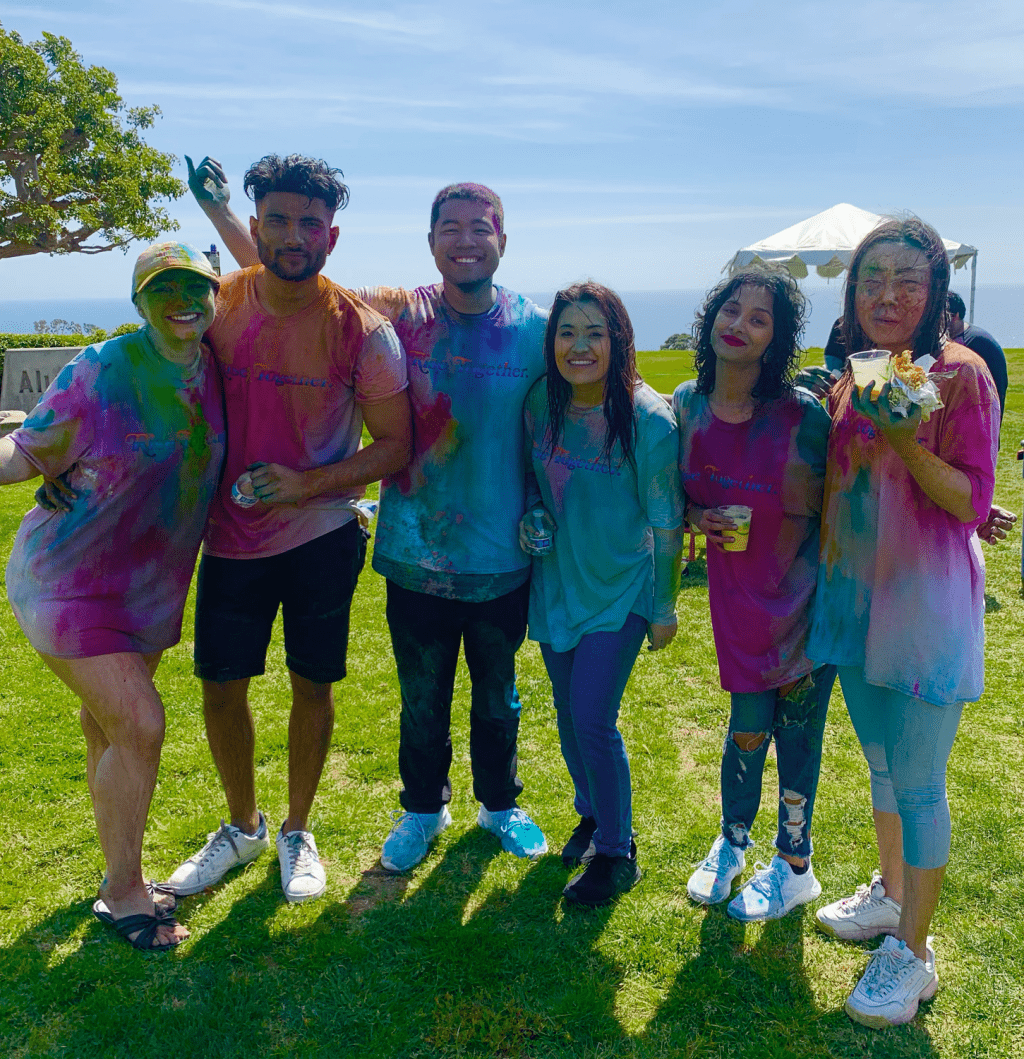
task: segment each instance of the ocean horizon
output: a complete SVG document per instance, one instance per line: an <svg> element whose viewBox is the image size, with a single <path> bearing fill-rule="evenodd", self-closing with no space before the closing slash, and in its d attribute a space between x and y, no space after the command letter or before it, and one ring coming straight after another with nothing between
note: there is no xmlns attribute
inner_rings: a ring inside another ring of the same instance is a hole
<svg viewBox="0 0 1024 1059"><path fill-rule="evenodd" d="M0 300L0 333L34 333L36 321L61 319L83 325L92 324L108 331L126 322L137 322L139 318L129 298L72 299L51 298L34 300ZM638 349L656 351L671 334L689 331L706 291L695 289L619 291L632 320ZM1024 285L990 285L978 285L976 293L975 322L993 335L1004 348L1024 348ZM841 306L842 283L838 282L825 287L817 286L803 288L811 304L811 310L803 345L823 347ZM554 291L523 291L538 304L549 306L553 298ZM951 287L969 303L969 285L955 281Z"/></svg>

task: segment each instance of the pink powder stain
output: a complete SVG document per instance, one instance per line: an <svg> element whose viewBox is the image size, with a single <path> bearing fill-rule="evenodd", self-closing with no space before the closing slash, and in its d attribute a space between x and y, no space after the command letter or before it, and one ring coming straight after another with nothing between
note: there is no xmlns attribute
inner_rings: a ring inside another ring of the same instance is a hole
<svg viewBox="0 0 1024 1059"><path fill-rule="evenodd" d="M451 396L442 393L437 395L432 403L415 409L414 418L414 459L410 465L391 479L398 487L402 495L408 495L412 488L412 468L427 453L445 437L451 442L454 438L454 431L457 424L451 417Z"/></svg>

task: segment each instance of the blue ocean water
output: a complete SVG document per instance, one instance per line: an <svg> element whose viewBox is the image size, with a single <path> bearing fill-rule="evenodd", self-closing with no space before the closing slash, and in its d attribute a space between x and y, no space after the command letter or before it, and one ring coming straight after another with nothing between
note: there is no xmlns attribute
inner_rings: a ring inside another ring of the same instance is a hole
<svg viewBox="0 0 1024 1059"><path fill-rule="evenodd" d="M81 324L91 323L108 331L126 322L136 322L138 317L129 298L101 299L53 299L42 300L0 300L0 332L33 332L35 321L59 318ZM705 294L704 290L680 289L652 291L620 291L633 322L638 349L658 349L669 335L689 330ZM1024 348L1024 285L979 285L976 294L975 322L990 332L1005 348ZM804 288L813 309L803 342L808 346L824 346L833 322L839 314L843 284L836 282L827 287L813 286ZM958 273L954 278L953 289L969 301L969 278L965 284ZM540 305L550 305L554 291L526 293Z"/></svg>

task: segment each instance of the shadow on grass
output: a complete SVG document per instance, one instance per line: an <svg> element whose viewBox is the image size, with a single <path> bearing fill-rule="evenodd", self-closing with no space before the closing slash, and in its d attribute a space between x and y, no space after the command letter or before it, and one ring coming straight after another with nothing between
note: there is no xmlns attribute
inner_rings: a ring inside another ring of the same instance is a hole
<svg viewBox="0 0 1024 1059"><path fill-rule="evenodd" d="M493 838L475 827L447 846L425 875L391 876L376 868L363 873L342 902L318 902L316 919L283 903L276 864L267 856L248 869L247 893L237 899L222 888L183 901L177 915L196 935L180 950L162 954L137 953L91 917L89 899L35 923L8 948L0 975L0 1013L9 1054L87 1057L233 1056L528 1056L600 1041L622 1044L625 1037L613 1010L622 971L595 951L594 945L612 910L562 912L561 892L569 874L554 855L543 857L521 874L519 864L508 866L509 886L495 886L479 901L475 896L495 857L504 857Z"/></svg>
<svg viewBox="0 0 1024 1059"><path fill-rule="evenodd" d="M783 1057L823 1057L851 1054L891 1059L898 1056L930 1058L939 1056L926 1029L914 1024L880 1033L854 1024L842 1010L819 1009L804 965L804 937L812 912L801 906L783 918L759 926L742 924L726 915L724 906L704 909L698 954L682 967L663 1003L648 1025L638 1052L651 1055L756 1054ZM747 944L746 937L759 931L755 943Z"/></svg>

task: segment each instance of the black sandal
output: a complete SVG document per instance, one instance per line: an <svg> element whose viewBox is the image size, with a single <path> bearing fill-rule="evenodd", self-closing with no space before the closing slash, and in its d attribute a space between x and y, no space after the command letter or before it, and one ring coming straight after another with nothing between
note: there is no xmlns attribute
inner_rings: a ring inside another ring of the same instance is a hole
<svg viewBox="0 0 1024 1059"><path fill-rule="evenodd" d="M93 913L100 922L111 928L138 951L160 952L175 948L181 942L177 940L156 945L152 943L160 926L178 926L177 920L168 915L159 916L146 914L135 914L116 919L110 913L103 902L98 900L93 906Z"/></svg>

